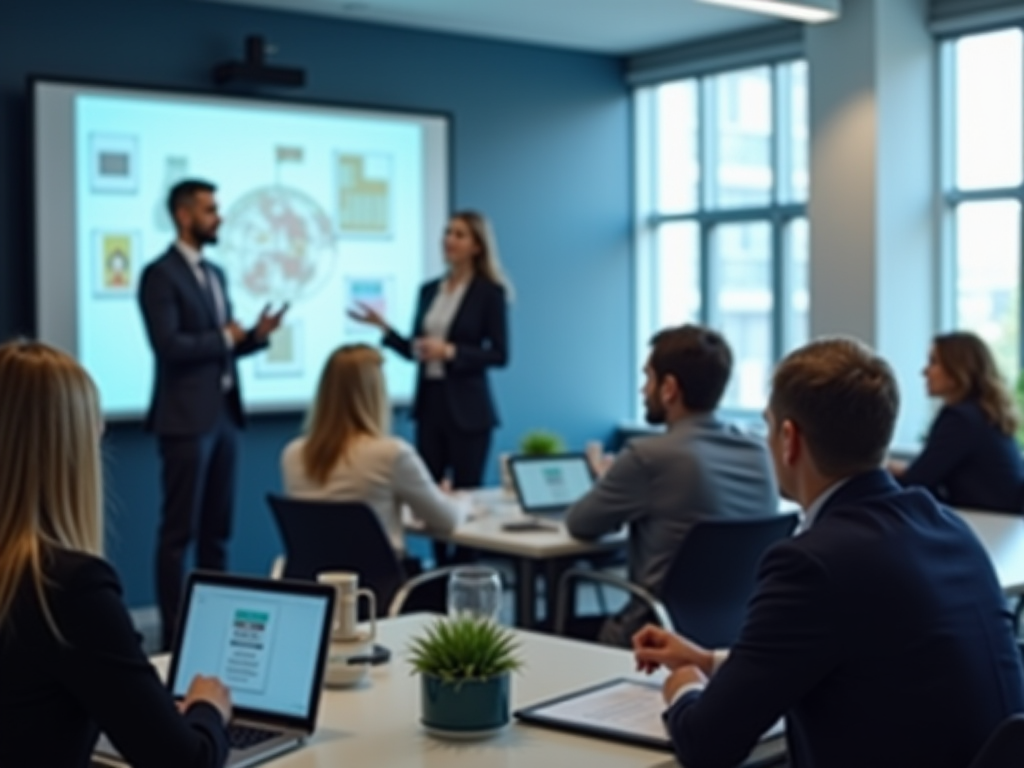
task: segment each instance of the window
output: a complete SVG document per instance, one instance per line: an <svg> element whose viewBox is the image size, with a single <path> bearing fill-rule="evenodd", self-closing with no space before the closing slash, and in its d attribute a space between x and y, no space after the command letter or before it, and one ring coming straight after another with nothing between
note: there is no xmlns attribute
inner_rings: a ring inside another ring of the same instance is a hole
<svg viewBox="0 0 1024 768"><path fill-rule="evenodd" d="M723 331L734 352L734 374L721 405L728 409L750 411L764 408L773 366L784 353L808 340L809 307L807 198L808 188L808 136L807 69L804 61L788 61L666 82L636 90L638 141L638 328L640 357L645 360L651 335L658 329L687 322L701 323Z"/></svg>
<svg viewBox="0 0 1024 768"><path fill-rule="evenodd" d="M946 208L946 250L948 254L951 280L947 286L947 318L952 326L976 332L990 344L1007 379L1016 383L1021 367L1021 272L1024 267L1022 220L1024 216L1024 27L1014 27L978 34L972 34L945 41L942 45L943 128L944 132L943 196Z"/></svg>

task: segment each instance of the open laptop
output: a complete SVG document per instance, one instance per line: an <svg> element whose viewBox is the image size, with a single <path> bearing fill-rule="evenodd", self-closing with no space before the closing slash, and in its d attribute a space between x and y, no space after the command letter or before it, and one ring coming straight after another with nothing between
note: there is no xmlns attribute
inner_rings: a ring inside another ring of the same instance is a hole
<svg viewBox="0 0 1024 768"><path fill-rule="evenodd" d="M540 514L554 516L562 514L593 487L595 479L593 469L584 453L566 453L557 455L537 456L520 455L509 457L509 468L520 507L525 514Z"/></svg>
<svg viewBox="0 0 1024 768"><path fill-rule="evenodd" d="M230 690L234 707L228 730L231 750L226 766L245 768L299 746L314 731L333 615L334 588L313 582L261 579L197 571L189 577L178 634L174 641L167 683L175 699L183 699L195 674L218 676ZM97 746L95 758L118 765L120 757L105 736Z"/></svg>

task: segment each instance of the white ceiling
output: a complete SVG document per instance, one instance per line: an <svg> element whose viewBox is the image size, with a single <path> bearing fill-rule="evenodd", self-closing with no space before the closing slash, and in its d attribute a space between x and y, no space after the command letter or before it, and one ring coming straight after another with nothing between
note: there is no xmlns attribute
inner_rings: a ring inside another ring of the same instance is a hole
<svg viewBox="0 0 1024 768"><path fill-rule="evenodd" d="M223 2L376 23L403 26L618 55L638 52L695 39L747 29L773 22L772 18L750 12L707 5L695 0L204 0L210 2Z"/></svg>

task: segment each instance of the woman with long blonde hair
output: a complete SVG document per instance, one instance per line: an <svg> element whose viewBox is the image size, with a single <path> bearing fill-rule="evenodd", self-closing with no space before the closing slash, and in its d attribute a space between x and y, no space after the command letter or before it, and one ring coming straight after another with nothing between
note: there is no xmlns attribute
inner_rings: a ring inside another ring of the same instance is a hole
<svg viewBox="0 0 1024 768"><path fill-rule="evenodd" d="M383 345L418 363L418 380L411 414L416 423L416 446L436 481L449 478L454 488L472 488L481 486L493 431L500 424L487 376L488 369L507 365L508 357L507 303L513 291L501 268L494 232L488 220L479 212L463 210L451 215L443 239L447 274L426 283L421 289L410 337L402 336L375 309L362 304L349 311L350 317L383 331ZM444 547L434 547L437 560L443 563L450 559Z"/></svg>
<svg viewBox="0 0 1024 768"><path fill-rule="evenodd" d="M405 441L388 435L389 409L382 368L383 360L379 351L367 345L344 345L333 352L323 368L312 408L308 414L305 435L290 442L284 450L281 461L284 489L289 496L302 499L364 502L376 512L398 557L404 557L404 537L400 506L407 503L413 515L433 531L448 532L464 517L464 505L460 500L443 492L433 479L416 451Z"/></svg>
<svg viewBox="0 0 1024 768"><path fill-rule="evenodd" d="M88 374L70 356L39 342L15 341L0 345L0 719L4 735L0 740L0 766L87 766L100 729L133 765L222 766L228 753L224 724L232 709L227 689L214 678L196 678L179 710L143 653L122 598L117 574L103 559L103 496L100 449L102 425L96 388Z"/></svg>
<svg viewBox="0 0 1024 768"><path fill-rule="evenodd" d="M1015 439L1018 417L1012 398L989 349L979 337L970 332L953 332L934 337L927 365L923 371L929 395L941 399L943 406L935 418L923 449L917 458L905 468L894 467L894 473L902 484L927 487L939 499L955 507L1012 512L1024 512L1024 461Z"/></svg>

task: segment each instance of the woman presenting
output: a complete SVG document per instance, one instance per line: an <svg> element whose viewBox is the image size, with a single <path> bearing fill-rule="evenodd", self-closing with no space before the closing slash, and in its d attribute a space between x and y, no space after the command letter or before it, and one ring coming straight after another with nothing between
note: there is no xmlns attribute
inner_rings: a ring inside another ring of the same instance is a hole
<svg viewBox="0 0 1024 768"><path fill-rule="evenodd" d="M481 214L464 210L451 215L443 240L447 274L424 285L420 291L411 338L404 337L395 331L381 315L363 304L349 312L353 319L380 328L384 333L383 344L408 359L418 361L418 376L412 411L416 426L416 447L434 478L438 483L447 477L455 489L480 487L493 431L499 422L487 376L488 367L503 367L508 361L507 298L510 288L502 272L491 226Z"/></svg>

